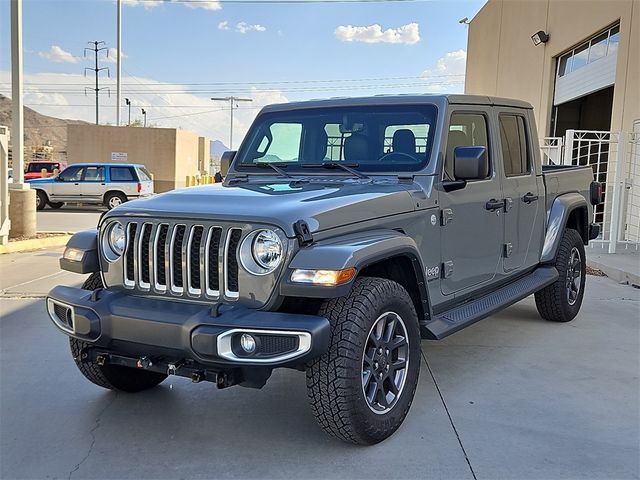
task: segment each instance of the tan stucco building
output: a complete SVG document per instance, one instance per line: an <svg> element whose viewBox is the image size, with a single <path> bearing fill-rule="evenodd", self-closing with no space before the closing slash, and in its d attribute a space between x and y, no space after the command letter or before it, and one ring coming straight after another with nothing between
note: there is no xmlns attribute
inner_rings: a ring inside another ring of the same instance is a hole
<svg viewBox="0 0 640 480"><path fill-rule="evenodd" d="M640 128L640 0L489 0L469 24L465 93L517 98L530 102L535 108L540 136L562 136L567 129L630 131ZM536 46L531 38L538 30L549 34L549 40Z"/></svg>
<svg viewBox="0 0 640 480"><path fill-rule="evenodd" d="M67 158L69 164L86 162L127 163L143 163L154 176L155 192L162 192L185 186L186 177L208 170L209 161L209 140L187 131L170 128L142 128L93 125L68 125Z"/></svg>

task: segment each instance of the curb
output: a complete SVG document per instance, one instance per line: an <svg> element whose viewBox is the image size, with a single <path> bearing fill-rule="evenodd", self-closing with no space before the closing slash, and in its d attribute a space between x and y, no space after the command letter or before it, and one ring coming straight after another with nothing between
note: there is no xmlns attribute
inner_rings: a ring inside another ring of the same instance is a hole
<svg viewBox="0 0 640 480"><path fill-rule="evenodd" d="M0 255L4 254L24 252L46 248L65 246L73 234L66 232L60 232L60 236L55 236L36 239L30 239L10 242L6 245L0 245ZM58 233L56 232L45 232L48 233Z"/></svg>
<svg viewBox="0 0 640 480"><path fill-rule="evenodd" d="M587 264L588 266L602 271L610 278L616 282L633 286L640 286L640 275L614 267L592 260L591 261L587 255Z"/></svg>

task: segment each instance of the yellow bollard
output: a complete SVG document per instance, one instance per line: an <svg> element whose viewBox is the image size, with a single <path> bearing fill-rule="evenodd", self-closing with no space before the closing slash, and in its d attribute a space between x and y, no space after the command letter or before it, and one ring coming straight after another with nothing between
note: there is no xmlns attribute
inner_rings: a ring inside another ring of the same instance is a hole
<svg viewBox="0 0 640 480"><path fill-rule="evenodd" d="M197 180L195 176L191 176L190 185L191 186L196 186L197 184Z"/></svg>
<svg viewBox="0 0 640 480"><path fill-rule="evenodd" d="M41 176L42 178L46 178L48 176L48 172L46 168L42 168L41 171Z"/></svg>
<svg viewBox="0 0 640 480"><path fill-rule="evenodd" d="M186 178L185 185L186 187L190 187L191 185L190 183L191 177L187 175Z"/></svg>
<svg viewBox="0 0 640 480"><path fill-rule="evenodd" d="M58 168L54 168L53 172L53 176L58 176L59 172L60 173Z"/></svg>

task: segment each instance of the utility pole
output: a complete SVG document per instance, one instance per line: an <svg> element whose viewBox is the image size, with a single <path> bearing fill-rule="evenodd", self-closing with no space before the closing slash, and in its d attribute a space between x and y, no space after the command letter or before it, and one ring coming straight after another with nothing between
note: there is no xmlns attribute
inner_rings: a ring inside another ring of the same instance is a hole
<svg viewBox="0 0 640 480"><path fill-rule="evenodd" d="M128 126L132 125L131 124L131 101L128 99L130 98L125 98L125 102L128 107Z"/></svg>
<svg viewBox="0 0 640 480"><path fill-rule="evenodd" d="M11 0L10 14L11 18L11 56L12 88L12 128L11 132L13 171L13 181L9 190L8 214L10 222L9 227L9 237L15 237L23 236L30 237L36 235L36 193L28 184L24 183L24 138L23 85L23 46L22 23L22 0ZM3 198L0 202L4 205L7 199ZM5 177L0 179L3 183L7 181Z"/></svg>
<svg viewBox="0 0 640 480"><path fill-rule="evenodd" d="M232 96L227 97L214 97L210 99L213 101L226 101L230 102L230 128L229 149L232 150L233 148L233 119L234 109L238 107L237 102L252 102L253 100L249 98L243 98Z"/></svg>
<svg viewBox="0 0 640 480"><path fill-rule="evenodd" d="M110 89L107 87L99 88L99 75L100 71L107 70L107 74L110 78L109 67L99 67L99 53L108 49L104 41L94 41L92 42L88 42L89 45L93 45L93 48L84 48L84 56L86 57L87 51L91 51L94 53L95 67L93 68L85 67L85 76L88 69L95 72L95 88L85 87L85 96L88 89L95 92L96 125L99 125L99 91L106 89L110 95Z"/></svg>
<svg viewBox="0 0 640 480"><path fill-rule="evenodd" d="M146 127L146 111L143 107L141 110L142 111L143 119L144 119L143 122L143 127Z"/></svg>
<svg viewBox="0 0 640 480"><path fill-rule="evenodd" d="M122 0L117 0L117 60L117 76L116 99L117 108L116 113L116 126L121 126L121 73L122 51L121 47L122 33Z"/></svg>

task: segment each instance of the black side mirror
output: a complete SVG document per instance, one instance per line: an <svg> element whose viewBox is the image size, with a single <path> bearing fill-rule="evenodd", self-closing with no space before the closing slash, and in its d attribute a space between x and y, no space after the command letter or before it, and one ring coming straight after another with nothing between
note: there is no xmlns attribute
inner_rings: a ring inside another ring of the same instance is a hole
<svg viewBox="0 0 640 480"><path fill-rule="evenodd" d="M226 176L232 163L236 153L236 151L226 151L221 155L220 166L220 172L223 177Z"/></svg>
<svg viewBox="0 0 640 480"><path fill-rule="evenodd" d="M487 148L483 146L461 146L454 149L454 175L457 180L479 180L487 178L489 174L489 163L488 159Z"/></svg>

